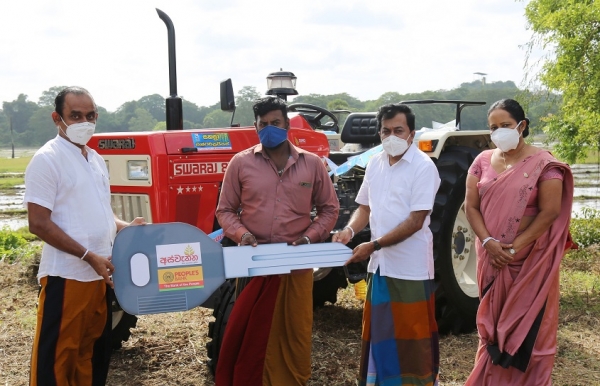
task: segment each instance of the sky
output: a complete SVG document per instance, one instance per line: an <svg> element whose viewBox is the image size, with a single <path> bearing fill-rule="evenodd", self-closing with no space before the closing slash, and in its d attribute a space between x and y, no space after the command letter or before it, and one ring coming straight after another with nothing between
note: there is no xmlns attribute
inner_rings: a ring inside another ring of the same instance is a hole
<svg viewBox="0 0 600 386"><path fill-rule="evenodd" d="M532 38L523 12L527 1L499 0L304 0L298 1L248 0L21 0L0 2L0 47L0 101L13 101L22 93L36 103L43 92L54 86L75 85L87 88L101 107L114 111L125 102L153 94L170 96L168 61L167 28L157 14L156 7L168 14L175 25L178 91L179 96L200 106L208 106L219 101L219 82L231 77L236 94L243 86L254 86L262 95L267 89L266 75L280 69L293 72L297 77L297 89L300 95L346 93L363 101L376 99L385 92L394 91L400 94L456 88L462 83L482 79L476 72L486 73L486 82L513 80L518 86L523 83L526 51L523 46Z"/></svg>

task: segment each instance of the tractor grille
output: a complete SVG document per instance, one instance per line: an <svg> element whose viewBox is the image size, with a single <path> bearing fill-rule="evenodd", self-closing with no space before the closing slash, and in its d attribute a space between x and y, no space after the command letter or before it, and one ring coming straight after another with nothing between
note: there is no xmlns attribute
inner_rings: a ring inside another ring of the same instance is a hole
<svg viewBox="0 0 600 386"><path fill-rule="evenodd" d="M152 223L152 219L149 199L148 195L118 194L111 194L111 205L113 210L117 217L127 222L130 222L137 217L143 217L148 223Z"/></svg>

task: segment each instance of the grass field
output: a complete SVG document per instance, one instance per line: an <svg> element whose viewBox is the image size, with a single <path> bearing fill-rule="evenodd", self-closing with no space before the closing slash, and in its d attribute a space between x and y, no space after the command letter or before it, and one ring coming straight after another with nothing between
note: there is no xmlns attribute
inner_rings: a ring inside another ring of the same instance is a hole
<svg viewBox="0 0 600 386"><path fill-rule="evenodd" d="M5 173L24 173L26 168L32 157L31 155L26 157L18 158L0 158L0 174Z"/></svg>
<svg viewBox="0 0 600 386"><path fill-rule="evenodd" d="M143 385L147 386L178 385L213 385L213 378L207 367L206 349L208 324L213 318L211 309L198 308L185 312L141 316L130 340L124 343L123 348L113 353L107 385ZM562 263L560 289L561 293L557 353L552 374L553 384L559 386L600 385L600 305L600 255L596 246L568 254ZM32 258L26 258L11 264L0 261L0 347L0 385L27 385L31 347L35 325L37 285L33 277ZM312 374L308 386L331 386L354 385L359 365L362 303L354 297L352 286L338 293L338 302L334 305L328 305L315 311L313 331ZM440 341L440 385L462 385L471 371L478 339L474 332L469 334L443 336Z"/></svg>
<svg viewBox="0 0 600 386"><path fill-rule="evenodd" d="M24 173L26 168L32 157L32 155L20 158L0 158L0 190L9 190L14 188L15 186L24 184Z"/></svg>
<svg viewBox="0 0 600 386"><path fill-rule="evenodd" d="M213 320L211 309L199 308L186 312L142 316L131 338L122 349L113 353L108 385L213 385L213 379L207 368L206 350L208 321ZM600 252L600 248L593 246L582 250L569 253L562 262L560 288L561 292L557 355L552 375L554 385L600 385ZM0 261L0 366L0 385L27 385L29 362L35 322L35 311L38 287L34 278L34 261L29 257L14 262ZM362 303L353 296L353 290L352 286L338 293L338 302L315 311L313 334L312 375L308 385L322 386L354 385L359 365ZM478 339L476 332L457 336L451 335L440 338L440 385L463 385L472 367ZM22 173L32 156L14 159L0 158L0 173ZM597 154L588 153L588 163L597 163ZM0 190L4 180L20 179L21 177L0 177Z"/></svg>

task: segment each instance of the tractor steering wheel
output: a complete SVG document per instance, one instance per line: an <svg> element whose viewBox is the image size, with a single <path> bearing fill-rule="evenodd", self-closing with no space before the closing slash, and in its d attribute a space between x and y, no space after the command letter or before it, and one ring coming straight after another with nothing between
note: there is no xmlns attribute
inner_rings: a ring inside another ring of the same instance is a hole
<svg viewBox="0 0 600 386"><path fill-rule="evenodd" d="M288 112L298 112L305 118L314 130L318 129L332 131L339 133L338 119L335 115L326 109L320 107L312 104L300 103L296 103L288 105ZM325 117L329 117L332 122L328 122L324 124L321 124L321 120Z"/></svg>

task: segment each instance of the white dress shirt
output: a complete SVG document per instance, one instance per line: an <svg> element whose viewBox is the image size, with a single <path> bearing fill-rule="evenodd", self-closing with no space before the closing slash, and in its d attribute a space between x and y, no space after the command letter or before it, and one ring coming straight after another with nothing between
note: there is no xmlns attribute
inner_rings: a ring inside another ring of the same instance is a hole
<svg viewBox="0 0 600 386"><path fill-rule="evenodd" d="M87 160L82 156L81 149L58 135L48 142L36 152L26 169L25 178L26 191L24 197L24 205L34 203L52 211L50 219L68 235L84 247L104 257L111 255L112 243L116 234L116 225L110 202L110 188L107 169L103 158L94 150L87 148ZM87 262L80 259L81 256L73 256L44 243L38 275L38 279L47 276L56 276L86 282L102 279Z"/></svg>
<svg viewBox="0 0 600 386"><path fill-rule="evenodd" d="M383 151L375 155L368 163L363 183L356 197L356 203L370 207L370 224L372 240L382 237L408 218L412 211L432 210L436 193L440 184L440 178L436 167L432 160L412 144L400 160L390 167L387 153ZM434 271L432 233L429 228L430 218L428 214L421 229L402 242L374 252L371 257L368 268L369 272L375 272L379 267L381 276L410 280L425 280L434 278Z"/></svg>

